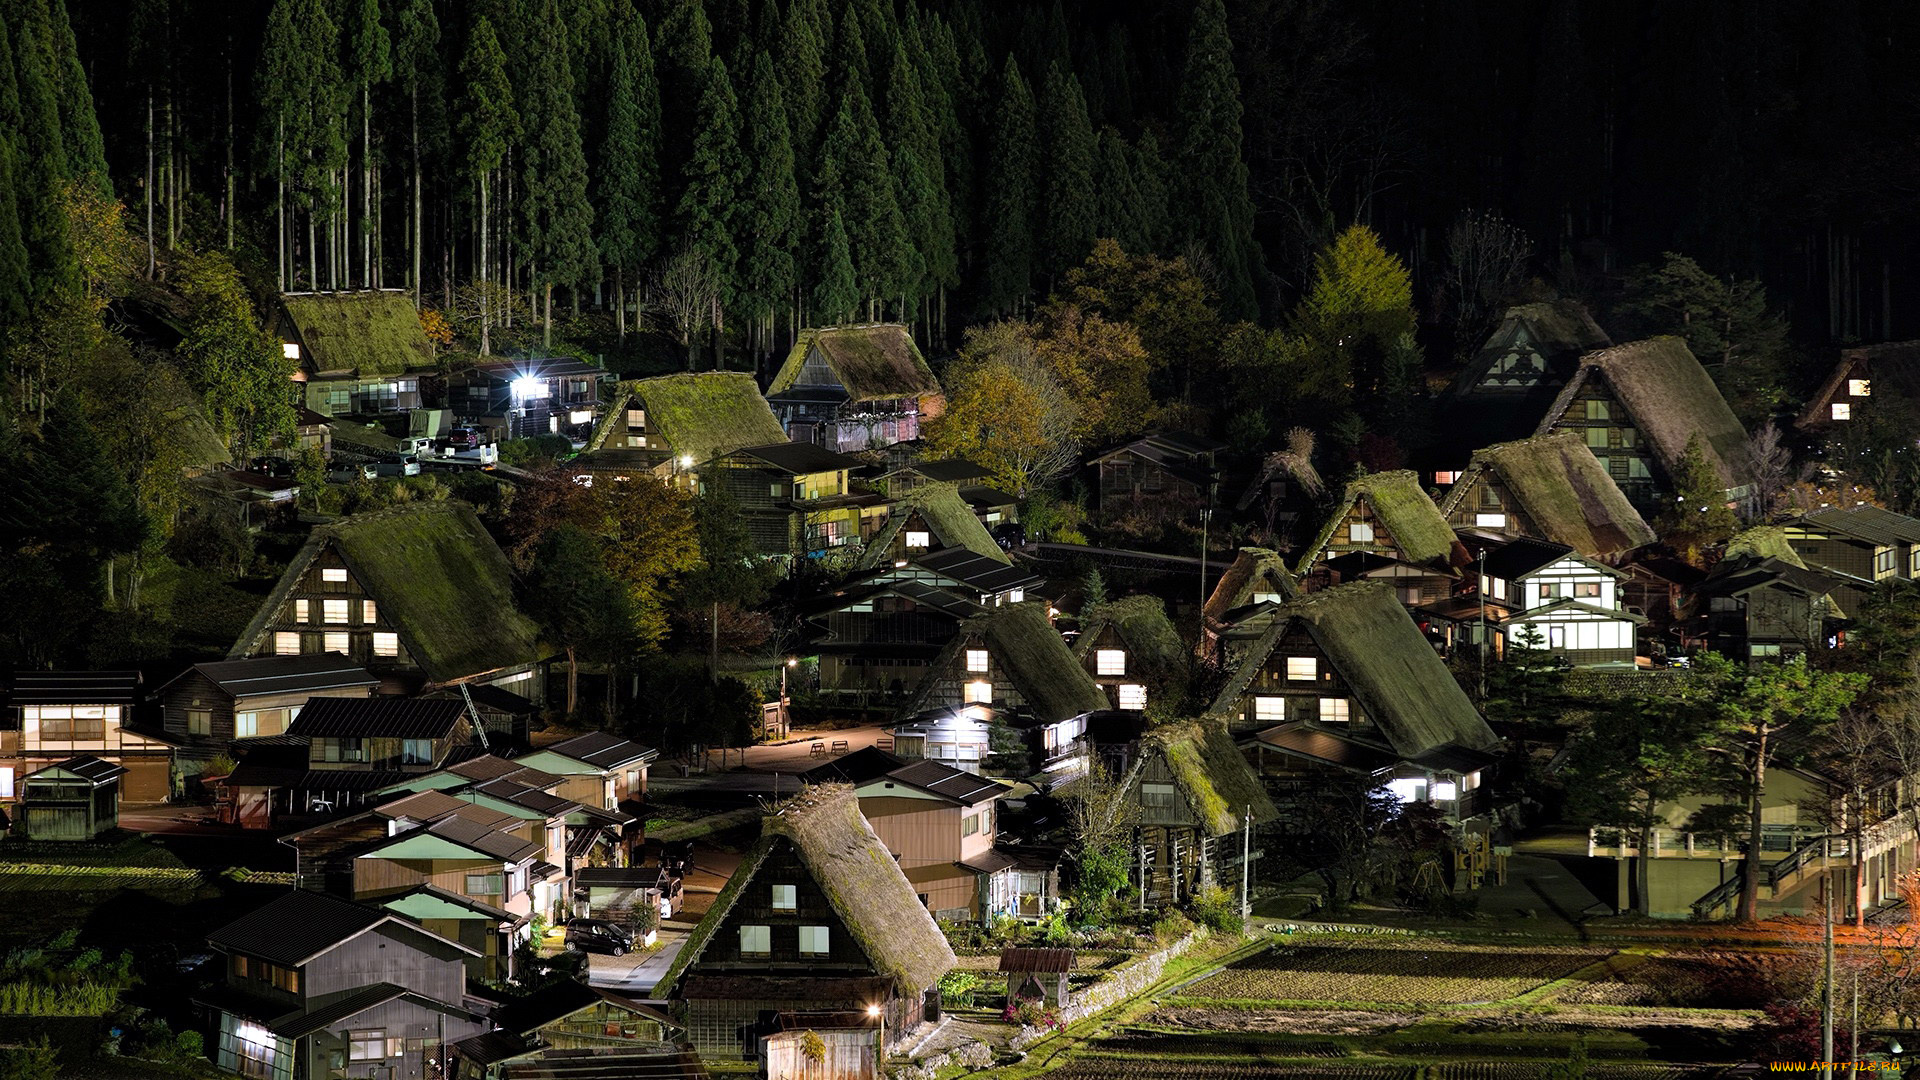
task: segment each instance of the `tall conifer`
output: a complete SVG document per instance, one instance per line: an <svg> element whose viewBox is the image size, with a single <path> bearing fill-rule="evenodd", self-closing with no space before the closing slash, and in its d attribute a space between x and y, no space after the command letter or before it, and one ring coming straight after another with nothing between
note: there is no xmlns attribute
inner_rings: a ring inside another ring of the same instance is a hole
<svg viewBox="0 0 1920 1080"><path fill-rule="evenodd" d="M707 81L697 109L698 124L685 170L685 186L675 212L676 226L693 250L713 266L723 306L732 304L737 284L734 274L739 259L735 239L745 165L740 151L738 105L723 61L716 57L709 60Z"/></svg>
<svg viewBox="0 0 1920 1080"><path fill-rule="evenodd" d="M819 325L833 325L852 321L859 298L847 235L840 214L835 210L827 219L820 248L820 264L813 292L813 321Z"/></svg>
<svg viewBox="0 0 1920 1080"><path fill-rule="evenodd" d="M993 120L988 177L983 208L983 224L987 230L985 263L981 288L983 305L989 314L1009 314L1018 308L1029 296L1034 264L1035 181L1038 169L1038 146L1033 98L1011 54L1003 67L999 99Z"/></svg>
<svg viewBox="0 0 1920 1080"><path fill-rule="evenodd" d="M1178 158L1182 220L1186 225L1187 238L1199 242L1215 260L1224 315L1246 319L1257 313L1254 279L1258 258L1253 239L1253 211L1248 186L1248 170L1243 157L1240 96L1223 0L1199 0L1194 12L1174 118L1181 136Z"/></svg>
<svg viewBox="0 0 1920 1080"><path fill-rule="evenodd" d="M1133 179L1139 193L1138 229L1142 252L1168 253L1173 247L1171 195L1167 164L1151 130L1143 131L1134 148Z"/></svg>
<svg viewBox="0 0 1920 1080"><path fill-rule="evenodd" d="M28 313L29 279L29 260L21 225L17 134L20 114L11 37L4 18L0 18L0 348L5 346L5 328L19 325Z"/></svg>
<svg viewBox="0 0 1920 1080"><path fill-rule="evenodd" d="M593 279L597 268L592 211L587 190L587 169L575 99L567 28L558 11L556 0L546 0L532 55L535 64L532 74L534 110L526 153L526 217L536 283L544 286L545 334L550 345L552 319L551 290L557 285L574 291L576 309L579 286Z"/></svg>
<svg viewBox="0 0 1920 1080"><path fill-rule="evenodd" d="M796 281L801 210L794 166L795 160L781 88L768 52L760 52L755 58L745 120L745 150L748 173L744 193L743 247L739 273L742 289L742 315L759 320L780 309Z"/></svg>
<svg viewBox="0 0 1920 1080"><path fill-rule="evenodd" d="M1093 243L1098 212L1094 184L1095 141L1078 81L1072 74L1055 65L1048 70L1042 115L1045 131L1046 191L1043 235L1047 275L1057 275L1082 261Z"/></svg>
<svg viewBox="0 0 1920 1080"><path fill-rule="evenodd" d="M838 183L837 201L831 204L840 211L854 265L858 292L870 304L899 297L911 271L912 253L896 195L890 156L881 141L867 98L857 82L850 80L822 147L823 171Z"/></svg>
<svg viewBox="0 0 1920 1080"><path fill-rule="evenodd" d="M811 16L809 4L796 0L788 6L781 35L781 62L782 88L798 162L803 172L818 148L824 119L825 71L824 46L818 25Z"/></svg>
<svg viewBox="0 0 1920 1080"><path fill-rule="evenodd" d="M1133 176L1132 154L1124 138L1111 126L1102 130L1098 138L1095 171L1098 182L1098 201L1097 236L1116 238L1127 251L1139 253L1149 249L1141 227L1140 193Z"/></svg>
<svg viewBox="0 0 1920 1080"><path fill-rule="evenodd" d="M617 325L623 337L626 329L626 288L656 248L659 226L657 214L658 182L656 149L658 110L644 23L637 14L616 27L611 51L607 101L607 124L597 187L600 221L599 249L606 264L614 271ZM642 87L642 66L646 85Z"/></svg>
<svg viewBox="0 0 1920 1080"><path fill-rule="evenodd" d="M663 175L676 185L682 181L693 146L695 135L705 117L701 105L708 88L712 52L711 29L700 0L671 0L656 35L658 81L661 88Z"/></svg>

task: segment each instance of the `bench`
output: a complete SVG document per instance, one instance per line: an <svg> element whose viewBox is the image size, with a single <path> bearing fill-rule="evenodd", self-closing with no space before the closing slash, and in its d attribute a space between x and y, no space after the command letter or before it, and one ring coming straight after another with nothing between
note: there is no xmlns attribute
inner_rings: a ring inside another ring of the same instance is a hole
<svg viewBox="0 0 1920 1080"><path fill-rule="evenodd" d="M844 754L848 752L850 748L849 741L844 739L838 739L832 741L832 753L836 755Z"/></svg>
<svg viewBox="0 0 1920 1080"><path fill-rule="evenodd" d="M827 749L824 741L815 740L810 745L810 756L814 757L827 756Z"/></svg>
<svg viewBox="0 0 1920 1080"><path fill-rule="evenodd" d="M881 737L876 739L874 745L879 750L891 752L894 746L894 741L892 737Z"/></svg>

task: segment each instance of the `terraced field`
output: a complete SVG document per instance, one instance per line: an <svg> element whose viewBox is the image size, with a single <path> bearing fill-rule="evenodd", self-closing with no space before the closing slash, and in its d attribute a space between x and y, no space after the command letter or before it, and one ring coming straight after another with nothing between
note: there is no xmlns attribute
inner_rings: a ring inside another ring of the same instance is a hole
<svg viewBox="0 0 1920 1080"><path fill-rule="evenodd" d="M1185 989L1182 997L1234 1001L1375 1003L1397 1005L1454 1005L1506 1001L1610 956L1611 950L1570 948L1464 948L1425 941L1388 946L1375 944L1283 945L1238 963Z"/></svg>

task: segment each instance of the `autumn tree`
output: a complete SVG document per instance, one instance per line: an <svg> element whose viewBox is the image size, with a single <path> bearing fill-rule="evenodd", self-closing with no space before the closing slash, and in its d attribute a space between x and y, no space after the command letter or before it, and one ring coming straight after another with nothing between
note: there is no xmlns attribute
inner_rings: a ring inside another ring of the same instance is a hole
<svg viewBox="0 0 1920 1080"><path fill-rule="evenodd" d="M988 469L998 483L1022 497L1064 475L1078 460L1080 414L1072 394L1034 344L1029 326L1005 322L969 329L961 352L945 374L948 404L942 415L928 423L928 439L938 457L964 457Z"/></svg>
<svg viewBox="0 0 1920 1080"><path fill-rule="evenodd" d="M1343 232L1315 258L1312 280L1292 319L1297 332L1312 345L1316 362L1325 367L1329 377L1345 382L1365 397L1379 389L1386 353L1401 336L1415 329L1410 275L1400 260L1383 249L1372 229L1356 224Z"/></svg>

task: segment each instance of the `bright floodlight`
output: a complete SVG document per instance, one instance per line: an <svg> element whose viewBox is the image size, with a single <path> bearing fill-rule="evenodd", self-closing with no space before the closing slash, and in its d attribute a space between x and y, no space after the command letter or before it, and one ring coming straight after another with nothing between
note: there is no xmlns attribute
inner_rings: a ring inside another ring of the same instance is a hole
<svg viewBox="0 0 1920 1080"><path fill-rule="evenodd" d="M682 468L691 468L694 463L694 459L692 455L688 454L682 454L679 461Z"/></svg>
<svg viewBox="0 0 1920 1080"><path fill-rule="evenodd" d="M517 398L529 398L545 396L545 385L542 380L529 376L522 376L514 379L511 385L513 395Z"/></svg>
<svg viewBox="0 0 1920 1080"><path fill-rule="evenodd" d="M867 1013L869 1017L878 1017L881 1012L881 1007L875 1003L867 1007Z"/></svg>

